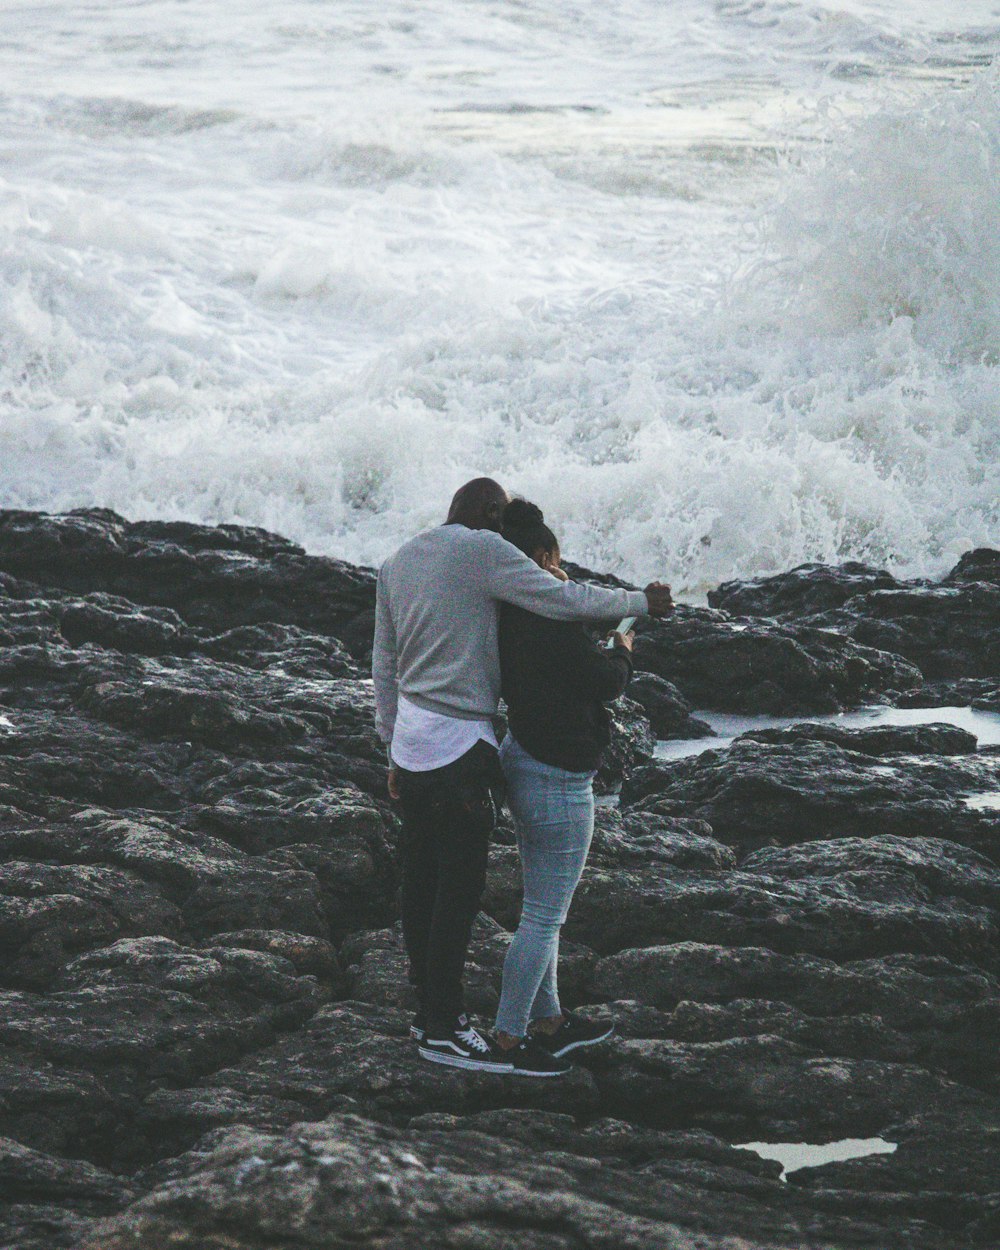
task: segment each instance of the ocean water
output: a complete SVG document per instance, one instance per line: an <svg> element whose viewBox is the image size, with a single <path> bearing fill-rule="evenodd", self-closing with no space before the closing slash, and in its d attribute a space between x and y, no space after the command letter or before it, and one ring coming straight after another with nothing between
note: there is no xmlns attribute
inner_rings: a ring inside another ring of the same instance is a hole
<svg viewBox="0 0 1000 1250"><path fill-rule="evenodd" d="M483 472L543 504L569 557L638 579L661 575L692 599L723 578L777 571L808 559L866 558L902 574L939 574L970 546L1000 542L1000 72L1000 0L671 0L383 0L305 0L7 3L0 8L0 506L52 509L102 504L130 516L242 522L275 528L315 551L375 563L413 531L440 520L452 490Z"/></svg>
<svg viewBox="0 0 1000 1250"><path fill-rule="evenodd" d="M817 1167L830 1163L896 1152L897 1145L881 1138L859 1139L854 1138L819 1144L792 1142L763 1142L741 1143L742 1148L752 1150L763 1158L776 1160L782 1164L783 1170L781 1179L786 1182L789 1174L803 1167Z"/></svg>
<svg viewBox="0 0 1000 1250"><path fill-rule="evenodd" d="M955 726L975 735L979 748L1000 746L1000 713L956 705L930 708L900 708L881 706L867 706L848 712L814 716L780 717L726 713L709 710L697 710L692 714L709 724L717 736L694 739L661 740L656 745L655 754L658 759L673 760L707 751L727 749L738 736L754 730L789 727L801 724L827 724L846 729L856 729L892 726L912 726L943 723ZM984 801L984 796L976 795L967 800L972 807L991 808L1000 804L1000 796L994 801Z"/></svg>

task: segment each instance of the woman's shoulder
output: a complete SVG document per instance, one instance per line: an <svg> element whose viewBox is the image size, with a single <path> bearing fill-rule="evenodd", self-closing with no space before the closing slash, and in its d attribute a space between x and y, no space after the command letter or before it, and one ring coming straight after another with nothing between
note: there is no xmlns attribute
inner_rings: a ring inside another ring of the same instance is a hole
<svg viewBox="0 0 1000 1250"><path fill-rule="evenodd" d="M500 624L509 631L515 631L520 634L555 639L588 638L587 630L583 622L571 620L559 620L546 617L530 611L518 605L501 602L500 609Z"/></svg>

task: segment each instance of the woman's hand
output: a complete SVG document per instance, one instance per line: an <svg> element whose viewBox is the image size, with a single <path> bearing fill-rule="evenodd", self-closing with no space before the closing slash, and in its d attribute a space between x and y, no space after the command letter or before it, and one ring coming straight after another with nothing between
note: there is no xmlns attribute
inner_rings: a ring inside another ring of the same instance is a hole
<svg viewBox="0 0 1000 1250"><path fill-rule="evenodd" d="M562 582L567 582L569 578L566 572L558 565L553 564L549 566L548 571L558 580Z"/></svg>
<svg viewBox="0 0 1000 1250"><path fill-rule="evenodd" d="M399 775L398 770L394 767L390 767L388 772L387 783L388 792L392 800L397 801L401 798L399 787Z"/></svg>
<svg viewBox="0 0 1000 1250"><path fill-rule="evenodd" d="M635 636L634 631L629 631L624 634L616 632L612 633L611 637L615 648L621 648L630 654L633 649L633 645Z"/></svg>

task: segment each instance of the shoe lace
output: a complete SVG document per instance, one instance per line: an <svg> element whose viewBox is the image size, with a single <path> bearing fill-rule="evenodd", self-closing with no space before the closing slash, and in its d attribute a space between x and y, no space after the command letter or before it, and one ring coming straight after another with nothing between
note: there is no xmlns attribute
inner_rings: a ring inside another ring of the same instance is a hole
<svg viewBox="0 0 1000 1250"><path fill-rule="evenodd" d="M461 1041L473 1049L482 1053L488 1053L490 1048L488 1043L478 1032L475 1028L470 1025L466 1028L457 1030L457 1035Z"/></svg>

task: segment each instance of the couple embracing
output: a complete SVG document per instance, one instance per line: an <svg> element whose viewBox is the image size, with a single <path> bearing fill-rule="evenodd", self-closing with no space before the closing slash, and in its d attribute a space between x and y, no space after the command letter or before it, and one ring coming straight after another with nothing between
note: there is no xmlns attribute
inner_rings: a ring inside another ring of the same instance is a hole
<svg viewBox="0 0 1000 1250"><path fill-rule="evenodd" d="M511 498L498 483L482 477L456 492L445 524L414 537L384 563L378 578L373 670L378 731L390 750L389 790L402 811L402 926L418 1008L410 1031L423 1058L436 1063L501 1074L557 1077L570 1069L565 1055L610 1036L610 1028L594 1026L561 1008L557 988L558 937L586 860L594 825L593 777L609 739L609 718L603 706L622 694L631 674L631 634L614 634L611 648L592 643L581 622L605 622L643 614L663 616L673 610L669 587L654 582L643 591L612 590L571 582L561 568L558 542L535 505ZM499 1012L492 1037L475 1028L463 1011L463 975L472 927L480 905L498 802L504 792L516 826L524 884L523 914L506 956ZM498 745L492 722L502 693L508 706L509 733Z"/></svg>

